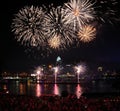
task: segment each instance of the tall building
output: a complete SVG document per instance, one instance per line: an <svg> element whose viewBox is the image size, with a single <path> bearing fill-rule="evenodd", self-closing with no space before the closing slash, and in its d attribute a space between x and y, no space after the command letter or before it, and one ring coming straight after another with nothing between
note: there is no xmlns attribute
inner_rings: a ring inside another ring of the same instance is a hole
<svg viewBox="0 0 120 111"><path fill-rule="evenodd" d="M56 59L56 65L62 65L62 60L60 56L59 55Z"/></svg>

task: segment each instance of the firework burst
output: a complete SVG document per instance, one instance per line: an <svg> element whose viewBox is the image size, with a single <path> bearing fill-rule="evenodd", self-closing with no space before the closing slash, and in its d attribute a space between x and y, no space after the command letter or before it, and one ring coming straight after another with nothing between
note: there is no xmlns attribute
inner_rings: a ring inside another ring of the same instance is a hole
<svg viewBox="0 0 120 111"><path fill-rule="evenodd" d="M58 5L55 9L51 4L49 8L44 7L37 7L31 6L32 7L26 6L23 8L16 14L11 26L12 28L12 32L14 32L15 37L19 43L20 42L23 45L28 46L27 48L31 49L27 52L31 52L33 51L33 55L37 52L37 54L42 56L46 55L48 56L51 52L57 50L61 50L59 51L66 49L71 46L75 44L76 46L76 40L78 40L84 42L88 42L87 43L93 40L96 36L96 28L100 27L102 22L103 23L113 23L113 21L120 21L120 14L118 10L119 9L119 5L117 1L118 0L70 0L69 2L65 3L64 3L63 7L59 6ZM46 10L44 12L43 8ZM32 50L36 49L35 50L35 52ZM39 51L41 54L38 53ZM91 25L94 24L94 26ZM33 47L28 47L31 46Z"/></svg>
<svg viewBox="0 0 120 111"><path fill-rule="evenodd" d="M55 49L59 48L61 44L60 41L60 37L59 36L55 36L51 38L48 40L48 42L49 46L53 48L54 49Z"/></svg>
<svg viewBox="0 0 120 111"><path fill-rule="evenodd" d="M42 26L43 27L42 23L43 25L44 14L45 14L42 9L40 6L40 8L32 6L30 7L26 6L20 10L19 11L15 16L15 18L13 20L12 27L12 31L13 31L18 42L22 42L20 43L28 46L30 45L31 46L45 45L44 44L45 39L44 34Z"/></svg>
<svg viewBox="0 0 120 111"><path fill-rule="evenodd" d="M93 4L89 1L91 0L70 0L70 2L64 4L63 8L65 9L65 14L66 12L65 19L66 19L68 24L72 24L72 28L73 26L75 31L77 27L79 28L83 25L84 25L89 22L93 20L94 18L95 10L94 12Z"/></svg>
<svg viewBox="0 0 120 111"><path fill-rule="evenodd" d="M57 49L55 48L59 48L63 49L67 46L70 46L73 42L73 40L75 36L73 32L72 27L70 27L69 24L68 26L66 22L67 22L64 18L65 12L64 14L64 10L60 7L55 8L53 7L52 7L50 10L50 12L46 15L44 21L45 19L45 26L46 34L45 34L46 36L49 40L49 44L51 47ZM59 47L60 46L62 47Z"/></svg>
<svg viewBox="0 0 120 111"><path fill-rule="evenodd" d="M96 34L96 28L94 26L90 25L86 25L82 27L78 32L78 39L79 37L80 41L85 42L89 42L93 40L95 38Z"/></svg>
<svg viewBox="0 0 120 111"><path fill-rule="evenodd" d="M112 24L117 21L120 21L120 17L119 8L120 5L117 0L97 0L94 8L96 12L96 19L100 24L103 23L108 23Z"/></svg>
<svg viewBox="0 0 120 111"><path fill-rule="evenodd" d="M66 43L63 39L62 40L60 35L59 35L55 35L55 36L48 39L48 44L50 48L57 50L62 50L66 49Z"/></svg>

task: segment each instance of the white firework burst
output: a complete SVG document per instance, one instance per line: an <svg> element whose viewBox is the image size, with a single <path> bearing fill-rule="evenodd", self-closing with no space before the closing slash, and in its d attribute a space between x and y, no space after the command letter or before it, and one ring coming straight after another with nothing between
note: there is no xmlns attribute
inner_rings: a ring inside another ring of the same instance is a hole
<svg viewBox="0 0 120 111"><path fill-rule="evenodd" d="M37 7L31 6L32 7L26 6L20 10L19 11L16 15L15 13L15 18L13 20L12 27L11 25L12 29L12 33L13 31L18 42L21 42L21 44L31 46L36 46L40 45L38 46L44 45L45 38L44 36L44 32L42 26L43 28L43 21L45 13L42 9L41 7Z"/></svg>
<svg viewBox="0 0 120 111"><path fill-rule="evenodd" d="M89 1L91 0L70 0L70 2L66 3L65 3L63 7L66 14L64 19L66 19L68 24L71 24L74 28L75 31L77 27L78 28L79 28L83 25L93 20L94 18L95 10L94 12L93 4Z"/></svg>
<svg viewBox="0 0 120 111"><path fill-rule="evenodd" d="M53 40L49 38L54 38L54 41L56 36L57 37L59 36L60 41L63 41L59 43L61 43L61 44L59 48L63 49L68 46L70 46L73 42L73 40L75 36L73 32L72 27L70 27L69 24L68 26L66 22L67 22L64 18L64 14L65 14L62 8L60 6L56 8L53 7L51 8L49 13L47 13L47 16L46 14L44 21L45 19L44 26L45 27L44 30L46 30L46 34L45 34L48 39ZM56 39L57 41L58 39L58 38Z"/></svg>

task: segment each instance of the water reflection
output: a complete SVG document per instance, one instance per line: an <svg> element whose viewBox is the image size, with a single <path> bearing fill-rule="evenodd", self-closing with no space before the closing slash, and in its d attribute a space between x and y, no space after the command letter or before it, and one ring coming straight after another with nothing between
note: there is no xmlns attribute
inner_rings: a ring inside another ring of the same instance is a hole
<svg viewBox="0 0 120 111"><path fill-rule="evenodd" d="M60 93L59 88L57 84L54 84L54 94L56 95L60 95Z"/></svg>
<svg viewBox="0 0 120 111"><path fill-rule="evenodd" d="M61 94L63 91L67 91L70 94L74 94L78 97L76 98L80 98L80 96L84 93L92 93L97 92L101 93L108 92L120 92L120 90L113 88L111 84L110 83L112 82L100 81L96 81L93 83L82 83L84 82L77 84L42 84L44 83L40 84L32 83L29 81L11 81L11 80L6 83L0 84L0 90L5 92L6 93L14 94L19 95L30 95L34 96L39 97L42 95L47 94L52 94L61 96Z"/></svg>
<svg viewBox="0 0 120 111"><path fill-rule="evenodd" d="M20 95L22 95L26 93L26 89L25 85L26 84L20 83L19 87L20 91Z"/></svg>
<svg viewBox="0 0 120 111"><path fill-rule="evenodd" d="M18 95L19 93L19 81L16 81L16 85L14 85L15 90Z"/></svg>
<svg viewBox="0 0 120 111"><path fill-rule="evenodd" d="M7 85L5 85L7 84L3 85L3 90L5 93L9 93Z"/></svg>
<svg viewBox="0 0 120 111"><path fill-rule="evenodd" d="M3 89L6 90L7 90L7 85L3 85Z"/></svg>
<svg viewBox="0 0 120 111"><path fill-rule="evenodd" d="M41 95L41 85L40 84L36 84L36 97L40 97Z"/></svg>
<svg viewBox="0 0 120 111"><path fill-rule="evenodd" d="M67 84L67 92L71 93L69 92L71 92L70 89L70 84Z"/></svg>
<svg viewBox="0 0 120 111"><path fill-rule="evenodd" d="M82 88L79 83L78 85L77 83L76 91L76 95L78 99L79 99L82 94L83 93Z"/></svg>

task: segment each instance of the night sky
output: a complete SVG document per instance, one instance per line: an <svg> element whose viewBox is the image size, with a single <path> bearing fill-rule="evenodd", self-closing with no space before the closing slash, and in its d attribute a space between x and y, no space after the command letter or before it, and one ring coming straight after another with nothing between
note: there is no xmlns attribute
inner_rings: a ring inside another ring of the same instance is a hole
<svg viewBox="0 0 120 111"><path fill-rule="evenodd" d="M49 57L44 57L39 56L41 51L37 52L28 52L26 48L19 43L14 39L14 35L11 31L11 27L12 19L14 18L14 14L18 12L18 10L22 8L27 5L31 6L32 5L38 6L42 6L42 4L47 5L52 3L56 6L61 5L68 0L60 1L59 3L58 0L18 0L9 2L5 0L5 3L1 3L0 18L0 70L3 71L27 71L34 67L42 64L55 63L56 59L57 56L61 56L63 60L64 63L73 63L83 61L88 62L92 64L108 64L115 67L117 66L119 69L120 61L120 23L118 22L112 25L113 24L104 23L106 24L102 25L100 29L98 30L97 35L95 40L89 43L82 43L76 48L77 47L72 47L72 48L66 51L60 52L56 52L52 53Z"/></svg>

